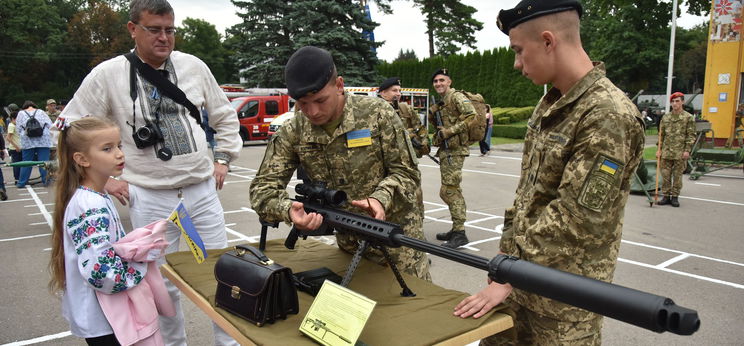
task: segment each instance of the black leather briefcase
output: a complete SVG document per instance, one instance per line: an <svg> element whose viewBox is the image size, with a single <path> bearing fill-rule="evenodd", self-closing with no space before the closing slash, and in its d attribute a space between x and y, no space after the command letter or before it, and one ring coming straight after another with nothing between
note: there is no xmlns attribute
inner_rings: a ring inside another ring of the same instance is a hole
<svg viewBox="0 0 744 346"><path fill-rule="evenodd" d="M266 323L271 323L279 319L286 319L287 314L295 314L299 312L297 292L293 282L293 276L291 270L273 262L259 250L247 245L237 245L234 250L224 253L219 259L215 266L214 271L217 282L215 305L250 321L260 327Z"/></svg>

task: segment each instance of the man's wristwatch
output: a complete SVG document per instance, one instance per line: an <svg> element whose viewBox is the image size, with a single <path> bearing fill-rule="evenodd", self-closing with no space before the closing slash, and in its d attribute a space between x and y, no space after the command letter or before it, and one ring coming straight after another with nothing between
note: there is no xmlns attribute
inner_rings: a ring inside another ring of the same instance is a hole
<svg viewBox="0 0 744 346"><path fill-rule="evenodd" d="M229 161L228 161L224 159L216 159L215 162L222 165L229 166Z"/></svg>

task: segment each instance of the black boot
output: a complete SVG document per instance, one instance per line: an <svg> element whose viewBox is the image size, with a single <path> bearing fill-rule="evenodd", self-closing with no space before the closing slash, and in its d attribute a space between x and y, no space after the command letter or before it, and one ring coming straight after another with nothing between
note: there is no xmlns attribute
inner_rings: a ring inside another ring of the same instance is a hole
<svg viewBox="0 0 744 346"><path fill-rule="evenodd" d="M670 202L673 207L679 207L680 205L678 201L678 197L676 196L672 196Z"/></svg>
<svg viewBox="0 0 744 346"><path fill-rule="evenodd" d="M665 195L661 200L657 202L657 205L665 205L670 204L670 197Z"/></svg>
<svg viewBox="0 0 744 346"><path fill-rule="evenodd" d="M441 244L441 246L453 249L457 249L461 246L468 244L470 242L466 236L465 231L453 231L451 238L447 241Z"/></svg>
<svg viewBox="0 0 744 346"><path fill-rule="evenodd" d="M452 236L455 231L454 230L450 230L450 231L442 233L437 233L436 235L436 239L441 241L445 241L450 240Z"/></svg>

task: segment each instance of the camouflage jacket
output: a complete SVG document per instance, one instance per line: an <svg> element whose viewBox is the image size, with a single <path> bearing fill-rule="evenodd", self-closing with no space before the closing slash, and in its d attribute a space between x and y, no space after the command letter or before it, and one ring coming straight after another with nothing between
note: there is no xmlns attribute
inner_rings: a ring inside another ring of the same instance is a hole
<svg viewBox="0 0 744 346"><path fill-rule="evenodd" d="M433 114L438 110L442 110L442 120L444 128L451 130L454 135L448 139L448 143L451 155L469 155L468 140L468 123L473 116L476 116L476 111L467 96L451 87L442 97L442 102L432 106L428 118L430 123L436 127L436 121ZM433 145L438 146L440 150L444 150L441 144L441 140L436 136L433 137Z"/></svg>
<svg viewBox="0 0 744 346"><path fill-rule="evenodd" d="M346 191L349 200L360 200L370 197L379 200L384 207L387 221L402 225L407 236L423 239L423 203L416 198L420 191L420 173L417 167L418 163L401 121L387 102L378 98L347 94L341 123L331 137L320 127L312 125L300 111L280 128L267 146L264 158L259 170L250 187L251 205L263 220L290 222L288 211L291 205L286 187L296 168L301 164L312 182L322 181L328 183L328 188ZM371 144L351 148L346 138L356 131L363 132L369 131ZM350 236L340 233L337 237L340 247L352 252ZM346 210L367 215L364 211L347 205Z"/></svg>
<svg viewBox="0 0 744 346"><path fill-rule="evenodd" d="M612 280L621 238L623 216L630 186L630 178L640 161L644 144L644 130L638 110L622 91L606 78L603 63L598 64L563 96L555 87L543 97L529 120L521 166L521 174L514 205L506 211L500 248L503 253L542 265L608 282ZM519 290L513 290L512 299L531 310L556 319L577 321L590 319L593 315L587 311Z"/></svg>
<svg viewBox="0 0 744 346"><path fill-rule="evenodd" d="M671 112L667 113L663 116L659 126L662 140L661 150L663 159L676 160L682 159L682 152L690 152L694 143L696 134L694 116L685 111L679 114L675 114Z"/></svg>
<svg viewBox="0 0 744 346"><path fill-rule="evenodd" d="M417 112L408 104L404 102L399 102L397 112L401 119L411 141L416 140L421 145L421 149L415 148L418 159L424 155L429 153L429 144L428 131L425 125L423 126Z"/></svg>

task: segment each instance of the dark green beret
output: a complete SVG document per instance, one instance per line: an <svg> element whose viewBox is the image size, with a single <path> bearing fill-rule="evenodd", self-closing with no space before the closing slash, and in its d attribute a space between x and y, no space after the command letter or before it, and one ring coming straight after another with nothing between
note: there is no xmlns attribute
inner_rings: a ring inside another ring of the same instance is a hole
<svg viewBox="0 0 744 346"><path fill-rule="evenodd" d="M584 10L578 0L523 0L512 9L506 10L501 10L497 18L497 25L501 31L508 35L510 29L521 23L546 15L570 10L574 10L578 12L580 18Z"/></svg>
<svg viewBox="0 0 744 346"><path fill-rule="evenodd" d="M449 77L450 77L449 73L447 68L441 68L433 73L431 77L432 84L437 75L443 75Z"/></svg>
<svg viewBox="0 0 744 346"><path fill-rule="evenodd" d="M289 95L296 100L310 93L317 92L325 87L333 75L335 68L334 62L330 53L323 49L312 46L306 46L297 50L289 59L285 67L285 80Z"/></svg>
<svg viewBox="0 0 744 346"><path fill-rule="evenodd" d="M391 77L382 82L378 90L378 92L380 92L385 90L395 85L401 86L400 79L399 77Z"/></svg>

